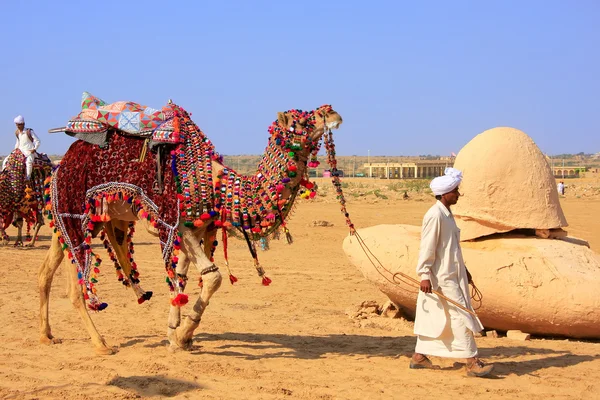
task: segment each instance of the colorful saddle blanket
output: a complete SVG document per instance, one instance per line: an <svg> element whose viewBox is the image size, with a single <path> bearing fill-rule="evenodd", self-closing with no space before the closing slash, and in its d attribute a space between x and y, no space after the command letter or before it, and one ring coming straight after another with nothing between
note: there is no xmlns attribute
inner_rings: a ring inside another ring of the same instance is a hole
<svg viewBox="0 0 600 400"><path fill-rule="evenodd" d="M82 97L82 111L75 117L69 120L65 131L71 135L94 144L101 144L106 142L106 134L109 129L116 129L130 136L149 138L156 143L178 143L179 139L173 126L174 109L172 105L168 104L159 110L132 102L120 101L109 104L85 91Z"/></svg>

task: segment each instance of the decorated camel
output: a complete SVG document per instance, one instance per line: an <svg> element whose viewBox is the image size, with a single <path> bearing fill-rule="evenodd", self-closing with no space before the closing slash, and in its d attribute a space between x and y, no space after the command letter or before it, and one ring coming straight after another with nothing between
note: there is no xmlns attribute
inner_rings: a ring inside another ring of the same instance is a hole
<svg viewBox="0 0 600 400"><path fill-rule="evenodd" d="M41 343L55 343L48 320L48 304L52 277L66 254L70 279L70 299L82 318L98 353L108 354L113 352L94 326L86 307L99 311L108 306L98 299L96 287L101 260L91 247L91 239L99 234L114 264L119 281L133 288L140 304L153 294L141 288L136 264L133 257L133 237L136 221L145 220L158 232L171 298L167 332L171 349L190 348L192 337L211 298L221 285L222 275L213 260L217 232L221 229L224 257L227 266L227 237L232 234L247 241L258 273L264 285L271 283L257 259L254 242L281 230L289 237L285 221L301 186L311 187L307 180L307 166L318 166L316 159L324 133L328 131L327 139L332 143L331 129L339 127L343 119L328 105L309 112L294 110L278 113L277 119L269 128L268 146L254 176L244 176L223 165L211 142L195 124L184 109L170 102L161 111L130 102L107 103L84 92L81 113L60 130L80 139L70 147L52 178L46 181L47 208L50 212L54 231L52 243L39 272ZM179 309L189 301L184 293L190 263L199 270L202 290L183 324ZM231 283L237 279L230 274Z"/></svg>
<svg viewBox="0 0 600 400"><path fill-rule="evenodd" d="M10 243L6 230L12 222L18 230L14 246L23 246L22 231L24 220L27 225L27 232L32 224L34 227L32 239L26 246L34 246L39 230L44 223L43 219L44 203L42 196L44 192L44 182L52 172L52 164L46 154L41 154L35 159L29 186L27 183L25 161L26 157L19 149L15 149L7 157L6 167L0 174L0 234L3 245Z"/></svg>

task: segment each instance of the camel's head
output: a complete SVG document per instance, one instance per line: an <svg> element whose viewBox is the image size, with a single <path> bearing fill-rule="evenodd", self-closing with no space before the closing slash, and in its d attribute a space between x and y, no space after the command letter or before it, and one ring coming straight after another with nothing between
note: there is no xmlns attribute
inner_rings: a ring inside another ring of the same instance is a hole
<svg viewBox="0 0 600 400"><path fill-rule="evenodd" d="M342 118L339 113L334 110L331 105L324 105L313 111L315 122L315 127L313 132L312 139L318 141L327 129L338 129L343 122Z"/></svg>
<svg viewBox="0 0 600 400"><path fill-rule="evenodd" d="M303 152L307 155L319 149L319 141L327 129L337 129L342 122L341 116L328 105L324 105L315 110L308 112L297 110L291 110L278 113L278 119L268 128L272 139L278 145L287 150L298 152Z"/></svg>

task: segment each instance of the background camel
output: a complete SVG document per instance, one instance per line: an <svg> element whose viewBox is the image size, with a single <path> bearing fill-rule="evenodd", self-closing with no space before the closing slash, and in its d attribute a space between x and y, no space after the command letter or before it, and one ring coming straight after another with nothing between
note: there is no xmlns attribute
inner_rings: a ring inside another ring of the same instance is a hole
<svg viewBox="0 0 600 400"><path fill-rule="evenodd" d="M163 120L154 131L151 143L148 138L131 136L102 113L106 110L149 110L134 103L119 102L108 105L96 98L87 102L85 95L82 113L65 128L72 133L91 128L89 122L94 116L103 115L102 121L91 129L104 126L106 143L101 147L84 140L75 142L67 152L46 191L49 195L48 207L53 217L54 237L39 274L41 342L55 343L48 320L48 303L52 277L66 254L69 260L70 299L80 314L98 352L106 354L113 352L98 332L88 314L85 301L92 310L101 310L108 306L97 298L96 286L101 260L91 249L91 239L100 233L105 237L104 243L116 267L119 280L133 287L140 303L152 296L139 287L137 267L133 258L133 237L135 221L145 219L158 231L170 289L172 294L168 325L168 337L172 348L188 348L210 298L218 289L222 280L221 273L212 260L217 230L222 227L224 242L230 232L246 238L251 249L255 240L283 227L301 184L307 185L305 178L309 155L316 157L324 130L339 127L343 119L328 105L309 112L294 110L278 114L278 119L269 128L270 136L267 148L254 176L243 176L224 166L209 140L191 120L185 110L171 103L159 112ZM188 302L184 292L190 262L198 268L204 286L187 319L181 324L180 307ZM269 281L253 252L256 269L266 285ZM146 149L155 142L151 152ZM163 127L170 122L171 130Z"/></svg>
<svg viewBox="0 0 600 400"><path fill-rule="evenodd" d="M34 231L31 241L25 246L34 246L39 230L44 223L43 216L44 202L42 198L44 190L44 181L52 173L52 164L46 155L42 154L34 161L29 188L27 184L25 161L25 156L19 149L15 149L7 157L6 167L0 174L0 235L3 245L7 245L11 241L4 230L12 223L17 227L18 231L14 246L23 246L22 233L23 221L27 222L27 227L34 224Z"/></svg>

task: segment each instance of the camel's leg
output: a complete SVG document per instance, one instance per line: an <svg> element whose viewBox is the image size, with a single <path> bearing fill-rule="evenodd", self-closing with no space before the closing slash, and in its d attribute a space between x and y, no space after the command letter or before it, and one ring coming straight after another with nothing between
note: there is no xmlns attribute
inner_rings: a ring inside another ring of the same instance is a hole
<svg viewBox="0 0 600 400"><path fill-rule="evenodd" d="M112 219L105 224L105 229L108 239L109 240L125 276L129 277L131 270L131 264L129 259L127 256L127 246L126 237L128 230L128 222L126 221Z"/></svg>
<svg viewBox="0 0 600 400"><path fill-rule="evenodd" d="M68 263L67 267L70 279L70 285L69 283L70 292L69 296L72 303L79 313L95 347L96 353L101 354L112 354L116 352L116 350L108 347L105 341L96 328L87 310L86 304L83 295L81 286L78 284L77 269L75 264Z"/></svg>
<svg viewBox="0 0 600 400"><path fill-rule="evenodd" d="M210 243L206 243L208 234L204 231L200 230L195 233L186 228L182 228L182 244L181 248L188 258L190 262L196 266L200 272L203 283L202 291L193 308L181 326L177 328L175 335L176 345L184 349L190 348L194 331L199 325L202 316L212 296L220 287L222 280L222 276L214 264L209 258L210 252ZM199 237L204 237L204 241L206 245L203 249L198 240Z"/></svg>
<svg viewBox="0 0 600 400"><path fill-rule="evenodd" d="M63 260L64 256L57 235L52 236L50 248L46 255L45 259L38 272L38 281L40 296L40 342L46 344L57 343L61 341L54 339L51 333L51 329L49 323L49 312L48 308L49 298L53 276Z"/></svg>
<svg viewBox="0 0 600 400"><path fill-rule="evenodd" d="M14 223L14 225L17 229L17 237L14 244L15 247L19 246L23 246L22 235L23 221L25 220L22 218L17 218Z"/></svg>
<svg viewBox="0 0 600 400"><path fill-rule="evenodd" d="M10 240L8 234L7 236L6 232L1 226L3 226L3 221L0 220L0 235L1 244L4 246L8 245Z"/></svg>
<svg viewBox="0 0 600 400"><path fill-rule="evenodd" d="M110 242L121 267L124 275L129 278L132 270L131 261L127 256L128 250L128 246L126 238L129 228L129 222L127 221L113 219L109 222L106 223L106 231L108 239ZM142 302L148 300L152 297L152 292L143 290L140 285L134 284L133 283L132 288L138 300Z"/></svg>
<svg viewBox="0 0 600 400"><path fill-rule="evenodd" d="M175 344L176 340L175 330L179 327L180 323L181 307L170 305L168 321L168 327L167 334L170 344L171 342L170 348L173 350L179 347ZM187 279L187 275L189 267L189 260L186 254L182 251L179 255L179 259L177 264L176 273L181 276Z"/></svg>

